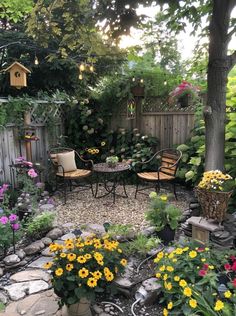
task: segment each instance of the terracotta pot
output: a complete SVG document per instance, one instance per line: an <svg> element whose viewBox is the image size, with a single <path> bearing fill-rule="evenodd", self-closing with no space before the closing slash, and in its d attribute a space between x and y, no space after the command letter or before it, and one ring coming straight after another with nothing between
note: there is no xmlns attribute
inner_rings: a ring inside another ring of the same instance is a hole
<svg viewBox="0 0 236 316"><path fill-rule="evenodd" d="M63 316L92 316L92 315L90 307L90 303L86 298L82 298L79 302L66 307L66 312L63 313Z"/></svg>
<svg viewBox="0 0 236 316"><path fill-rule="evenodd" d="M168 245L170 242L174 240L175 236L175 230L172 230L169 225L166 225L163 230L162 230L158 232L157 231L157 236L162 240L164 245Z"/></svg>

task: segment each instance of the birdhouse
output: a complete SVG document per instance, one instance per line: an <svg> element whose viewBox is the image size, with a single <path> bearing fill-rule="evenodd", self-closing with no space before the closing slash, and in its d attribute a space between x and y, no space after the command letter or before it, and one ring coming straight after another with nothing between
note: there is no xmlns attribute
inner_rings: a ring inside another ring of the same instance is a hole
<svg viewBox="0 0 236 316"><path fill-rule="evenodd" d="M18 89L22 88L27 86L27 74L30 73L31 73L31 71L18 62L15 62L9 66L5 71L11 72L10 73L10 85L15 87Z"/></svg>

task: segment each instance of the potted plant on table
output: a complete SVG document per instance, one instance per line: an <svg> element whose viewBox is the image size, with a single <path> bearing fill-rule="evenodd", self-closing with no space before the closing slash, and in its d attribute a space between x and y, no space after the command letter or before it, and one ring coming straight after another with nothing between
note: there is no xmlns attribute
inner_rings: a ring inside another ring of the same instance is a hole
<svg viewBox="0 0 236 316"><path fill-rule="evenodd" d="M225 216L227 210L229 199L233 192L233 188L235 187L235 181L229 174L225 174L218 170L205 171L201 180L195 190L197 196L202 209L203 217L214 219L221 224Z"/></svg>
<svg viewBox="0 0 236 316"><path fill-rule="evenodd" d="M146 213L146 220L150 221L151 224L155 226L158 233L158 237L162 239L164 244L165 245L174 240L175 235L175 231L178 226L181 215L181 210L173 205L168 203L168 197L165 195L159 195L155 192L151 192L149 196L151 200L150 204L149 209Z"/></svg>
<svg viewBox="0 0 236 316"><path fill-rule="evenodd" d="M68 316L91 316L90 302L95 299L96 294L102 292L111 290L114 285L113 281L117 274L123 272L125 266L127 262L125 258L123 258L122 251L119 247L119 242L111 240L106 236L100 239L91 236L84 239L80 238L70 239L66 240L63 245L54 243L49 246L51 252L55 254L52 262L46 263L44 267L51 270L52 278L52 283L55 293L61 298L61 305L67 305Z"/></svg>
<svg viewBox="0 0 236 316"><path fill-rule="evenodd" d="M169 102L172 103L178 102L180 105L180 106L184 108L188 106L189 104L189 97L195 98L200 90L199 87L197 87L186 81L182 81L182 83L177 86L174 90L170 92L169 97L170 95Z"/></svg>
<svg viewBox="0 0 236 316"><path fill-rule="evenodd" d="M111 168L115 168L119 160L120 159L116 156L109 156L111 157L107 157L106 160L107 165Z"/></svg>

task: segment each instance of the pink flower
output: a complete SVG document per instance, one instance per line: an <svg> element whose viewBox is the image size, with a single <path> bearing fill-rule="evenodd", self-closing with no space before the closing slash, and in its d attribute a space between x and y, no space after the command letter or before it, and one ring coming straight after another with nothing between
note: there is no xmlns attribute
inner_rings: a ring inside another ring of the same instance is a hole
<svg viewBox="0 0 236 316"><path fill-rule="evenodd" d="M32 178L34 178L38 176L38 175L32 167L30 170L29 168L28 175Z"/></svg>
<svg viewBox="0 0 236 316"><path fill-rule="evenodd" d="M231 270L231 265L228 263L227 262L224 266L225 270Z"/></svg>
<svg viewBox="0 0 236 316"><path fill-rule="evenodd" d="M205 249L206 248L200 247L196 250L199 252L203 252Z"/></svg>
<svg viewBox="0 0 236 316"><path fill-rule="evenodd" d="M233 271L236 271L236 261L234 261L234 262L231 268L232 268Z"/></svg>
<svg viewBox="0 0 236 316"><path fill-rule="evenodd" d="M232 261L236 261L236 257L232 255L231 254L230 258Z"/></svg>
<svg viewBox="0 0 236 316"><path fill-rule="evenodd" d="M3 225L7 224L8 220L8 217L4 216L3 215L0 219L0 221Z"/></svg>
<svg viewBox="0 0 236 316"><path fill-rule="evenodd" d="M14 223L16 224L12 224L12 228L14 231L19 230L20 226L20 224L18 223Z"/></svg>
<svg viewBox="0 0 236 316"><path fill-rule="evenodd" d="M17 220L18 218L19 217L15 214L11 214L9 217L10 222L13 222Z"/></svg>
<svg viewBox="0 0 236 316"><path fill-rule="evenodd" d="M232 282L233 285L236 289L236 277Z"/></svg>
<svg viewBox="0 0 236 316"><path fill-rule="evenodd" d="M209 266L208 264L204 264L203 266L203 270L207 270Z"/></svg>
<svg viewBox="0 0 236 316"><path fill-rule="evenodd" d="M198 274L200 275L198 276L204 276L208 273L207 272L206 270L200 270Z"/></svg>

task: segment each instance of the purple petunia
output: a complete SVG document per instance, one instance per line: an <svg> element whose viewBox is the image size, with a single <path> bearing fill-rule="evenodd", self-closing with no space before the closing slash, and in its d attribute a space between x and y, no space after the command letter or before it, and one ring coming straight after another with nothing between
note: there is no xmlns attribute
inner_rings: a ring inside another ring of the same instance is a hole
<svg viewBox="0 0 236 316"><path fill-rule="evenodd" d="M3 216L0 218L0 222L4 225L8 223L8 217L7 216Z"/></svg>
<svg viewBox="0 0 236 316"><path fill-rule="evenodd" d="M11 225L13 230L15 230L13 231L19 230L20 226L20 224L19 223L15 223Z"/></svg>
<svg viewBox="0 0 236 316"><path fill-rule="evenodd" d="M15 214L11 214L9 217L10 222L13 222L17 220L18 218L19 217Z"/></svg>

